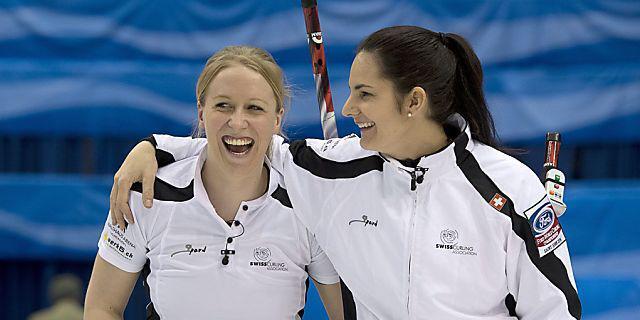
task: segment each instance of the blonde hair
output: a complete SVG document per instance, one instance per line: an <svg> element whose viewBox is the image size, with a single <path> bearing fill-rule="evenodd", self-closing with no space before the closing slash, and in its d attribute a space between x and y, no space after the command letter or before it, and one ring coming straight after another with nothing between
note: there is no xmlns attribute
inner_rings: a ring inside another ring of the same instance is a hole
<svg viewBox="0 0 640 320"><path fill-rule="evenodd" d="M286 111L285 105L288 104L290 97L290 91L286 83L283 72L270 53L263 49L249 46L227 46L218 51L209 58L197 81L196 88L196 95L198 108L202 108L205 98L207 87L211 82L221 71L234 65L240 65L250 69L260 74L267 82L271 88L274 94L276 102L276 114L282 110ZM193 135L197 137L204 137L204 129L196 125Z"/></svg>

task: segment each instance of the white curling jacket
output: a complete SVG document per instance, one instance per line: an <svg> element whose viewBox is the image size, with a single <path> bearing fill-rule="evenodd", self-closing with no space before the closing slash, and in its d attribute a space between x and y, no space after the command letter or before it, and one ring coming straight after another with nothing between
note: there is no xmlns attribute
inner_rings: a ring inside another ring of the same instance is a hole
<svg viewBox="0 0 640 320"><path fill-rule="evenodd" d="M148 319L187 319L191 320L206 319L262 319L269 320L300 319L304 311L309 276L323 284L335 284L340 280L333 267L312 236L292 212L287 192L282 186L282 176L274 170L270 170L267 191L256 199L242 202L231 224L227 224L216 212L205 189L201 175L207 152L204 148L199 156L190 157L165 166L158 171L155 184L154 205L149 209L142 206L141 185L136 184L129 199L136 223L128 226L124 233L114 226L108 217L98 244L98 254L105 260L121 270L133 273L142 272L151 301L147 306Z"/></svg>
<svg viewBox="0 0 640 320"><path fill-rule="evenodd" d="M449 120L460 132L446 148L434 154L422 157L415 168L362 148L356 136L327 140L308 139L287 144L279 137L274 137L272 166L282 174L295 213L314 234L343 281L343 294L346 319L580 319L581 311L565 236L540 181L530 169L512 157L472 139L465 121L460 115L454 115ZM196 153L203 140L156 135L159 165Z"/></svg>

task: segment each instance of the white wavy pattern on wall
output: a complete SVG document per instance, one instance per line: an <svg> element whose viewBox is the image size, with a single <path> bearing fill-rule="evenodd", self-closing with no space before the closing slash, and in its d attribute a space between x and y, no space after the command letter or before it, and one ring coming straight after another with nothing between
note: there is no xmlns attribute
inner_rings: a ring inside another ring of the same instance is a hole
<svg viewBox="0 0 640 320"><path fill-rule="evenodd" d="M592 44L609 38L626 39L640 39L640 20L637 16L598 11L582 8L573 13L562 13L514 19L494 16L496 3L488 3L467 16L455 17L426 12L412 3L381 0L357 6L334 2L323 4L321 15L323 29L329 48L331 44L354 45L368 34L384 26L403 24L415 24L438 30L460 33L470 38L485 64L523 58L552 50ZM292 10L276 11L263 16L247 14L247 19L242 23L234 25L205 26L216 30L172 31L146 30L130 26L112 17L77 14L36 7L19 7L7 10L0 10L0 42L34 35L53 38L106 38L147 53L179 58L200 58L225 45L236 43L248 43L271 50L276 50L306 46L301 10L292 4ZM203 12L183 13L187 21L190 15L197 16ZM132 10L141 10L132 6Z"/></svg>
<svg viewBox="0 0 640 320"><path fill-rule="evenodd" d="M0 101L4 101L0 113L0 120L4 120L54 110L61 110L80 107L87 108L92 108L108 106L125 107L132 109L142 110L187 125L191 124L196 118L196 105L168 98L159 93L135 86L95 79L67 78L49 80L32 80L0 85Z"/></svg>
<svg viewBox="0 0 640 320"><path fill-rule="evenodd" d="M610 119L640 113L640 85L640 81L598 88L597 94L591 86L578 91L555 95L538 96L526 95L488 93L487 98L502 139L507 140L531 138L549 130L574 130ZM144 111L186 126L191 125L196 116L195 106L190 103L169 98L158 91L112 81L71 78L49 80L33 80L4 84L0 86L0 101L4 101L0 113L0 121L47 112L81 107L85 108L120 107ZM315 96L311 93L306 92L293 98L293 111L287 117L288 123L300 125L317 121L318 117ZM335 109L339 112L348 95L347 80L332 82ZM527 125L513 125L513 119L522 119ZM572 116L549 117L553 113Z"/></svg>
<svg viewBox="0 0 640 320"><path fill-rule="evenodd" d="M561 129L565 131L579 129L588 125L600 123L609 119L640 113L640 106L637 102L640 98L640 81L629 83L609 86L601 88L586 87L580 91L565 93L561 95L535 96L527 95L527 96L512 94L508 95L488 94L487 97L500 137L506 140L532 138L544 132ZM522 121L522 125L514 125L513 121Z"/></svg>

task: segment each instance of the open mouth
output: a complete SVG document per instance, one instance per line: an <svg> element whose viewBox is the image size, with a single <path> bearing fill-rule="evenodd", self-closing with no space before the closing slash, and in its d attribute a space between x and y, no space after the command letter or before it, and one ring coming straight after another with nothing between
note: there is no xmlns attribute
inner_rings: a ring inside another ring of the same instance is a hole
<svg viewBox="0 0 640 320"><path fill-rule="evenodd" d="M374 122L362 122L360 123L356 123L358 127L362 130L364 130L372 127L376 125L375 124Z"/></svg>
<svg viewBox="0 0 640 320"><path fill-rule="evenodd" d="M243 155L248 153L254 144L254 140L250 138L245 137L241 138L237 138L225 135L221 138L227 150L231 153L235 155Z"/></svg>

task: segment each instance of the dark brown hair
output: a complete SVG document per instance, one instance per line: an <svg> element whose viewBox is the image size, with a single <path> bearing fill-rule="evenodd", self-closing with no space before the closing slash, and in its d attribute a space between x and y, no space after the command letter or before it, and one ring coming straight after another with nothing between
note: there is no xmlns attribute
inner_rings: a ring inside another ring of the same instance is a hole
<svg viewBox="0 0 640 320"><path fill-rule="evenodd" d="M443 125L448 117L457 112L468 121L473 139L494 147L498 147L494 123L485 100L483 89L483 74L479 59L468 42L462 36L451 33L440 33L415 26L395 26L379 30L370 35L359 44L357 51L371 53L379 60L382 75L393 82L398 95L405 95L415 87L421 87L427 92L429 100L430 118Z"/></svg>

